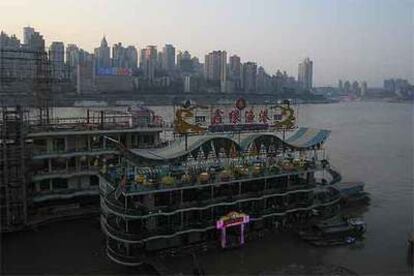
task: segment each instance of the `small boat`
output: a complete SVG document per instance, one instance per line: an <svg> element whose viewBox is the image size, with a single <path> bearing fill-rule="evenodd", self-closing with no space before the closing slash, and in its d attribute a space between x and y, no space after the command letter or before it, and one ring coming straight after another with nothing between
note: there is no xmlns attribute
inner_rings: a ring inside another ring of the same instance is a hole
<svg viewBox="0 0 414 276"><path fill-rule="evenodd" d="M335 184L331 186L340 192L341 196L341 200L343 205L345 206L349 206L353 205L357 203L367 203L370 201L369 194L366 192L364 190L365 183L361 182L343 182Z"/></svg>
<svg viewBox="0 0 414 276"><path fill-rule="evenodd" d="M298 232L299 236L304 240L314 245L321 246L335 245L350 244L354 243L357 239L362 237L366 230L366 223L362 219L358 218L351 218L347 219L341 218L333 218L313 225L306 229L302 230Z"/></svg>

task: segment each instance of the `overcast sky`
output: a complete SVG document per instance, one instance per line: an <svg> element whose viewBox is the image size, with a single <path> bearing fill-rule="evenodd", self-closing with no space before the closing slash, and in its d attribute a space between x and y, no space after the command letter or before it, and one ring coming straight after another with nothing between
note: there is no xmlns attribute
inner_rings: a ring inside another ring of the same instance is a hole
<svg viewBox="0 0 414 276"><path fill-rule="evenodd" d="M104 33L110 45L119 42L127 45L132 44L139 48L152 44L160 47L167 42L176 46L177 50L188 50L204 63L204 54L212 50L219 49L241 56L242 61L256 61L265 68L268 73L273 73L278 69L285 70L291 75L297 76L297 64L308 55L314 62L314 82L316 86L337 85L337 79L366 80L369 86L382 86L384 78L397 77L406 78L414 83L414 0L212 0L0 0L0 29L9 34L15 34L22 39L22 27L29 25L35 28L44 35L47 45L52 41L62 41L66 43L74 43L91 52L98 45Z"/></svg>

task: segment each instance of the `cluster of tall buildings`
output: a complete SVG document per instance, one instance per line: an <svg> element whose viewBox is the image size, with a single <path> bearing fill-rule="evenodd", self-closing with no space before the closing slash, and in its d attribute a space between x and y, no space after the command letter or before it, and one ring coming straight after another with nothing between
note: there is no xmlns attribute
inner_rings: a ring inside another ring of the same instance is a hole
<svg viewBox="0 0 414 276"><path fill-rule="evenodd" d="M65 46L63 42L57 41L51 43L46 52L44 37L32 27L24 27L23 32L24 41L22 45L16 36L8 36L2 32L0 38L0 47L13 47L17 49L30 49L34 51L47 53L48 62L50 70L50 76L54 81L75 83L77 90L80 94L84 90L95 91L106 90L110 83L116 89L121 87L134 90L168 89L185 92L248 93L270 93L288 91L308 91L312 90L313 62L308 58L299 64L298 80L279 71L272 75L268 74L263 67L252 61L243 62L239 56L235 55L228 56L227 52L222 50L215 50L205 55L203 63L187 51L177 51L173 45L167 44L159 51L155 45L149 45L139 50L134 46L130 45L125 47L121 42L113 44L112 49L104 35L99 46L91 54L74 44L69 44ZM14 67L15 73L18 74L18 67ZM123 87L122 82L129 82ZM99 82L106 84L99 86Z"/></svg>
<svg viewBox="0 0 414 276"><path fill-rule="evenodd" d="M362 82L354 81L352 83L348 80L344 81L339 79L338 84L338 88L339 92L343 94L355 96L362 97L366 96L368 90L368 86L366 81L360 81Z"/></svg>

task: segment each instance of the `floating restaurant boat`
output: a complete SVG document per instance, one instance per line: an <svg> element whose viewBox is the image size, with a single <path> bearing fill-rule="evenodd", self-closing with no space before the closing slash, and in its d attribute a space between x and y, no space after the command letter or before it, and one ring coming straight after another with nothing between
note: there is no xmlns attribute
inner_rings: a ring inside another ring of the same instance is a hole
<svg viewBox="0 0 414 276"><path fill-rule="evenodd" d="M295 128L293 110L289 105L277 107L275 114L264 110L257 112L247 109L244 100L238 100L226 121L223 114L228 112L212 109L211 125L198 124L196 108L188 104L177 109L175 123L176 132L182 136L168 146L162 148L146 149L120 148L120 161L117 165L100 170L101 225L106 237L106 249L108 257L119 264L132 266L141 264L156 254L170 251L175 253L191 248L195 250L208 244L222 249L238 247L266 232L297 225L308 221L316 211L321 218L335 215L339 209L340 193L332 187L318 185L315 178L315 172L327 169L327 162L324 158L323 144L329 135L330 131L306 128ZM294 132L285 139L285 130ZM259 114L257 123L253 118Z"/></svg>

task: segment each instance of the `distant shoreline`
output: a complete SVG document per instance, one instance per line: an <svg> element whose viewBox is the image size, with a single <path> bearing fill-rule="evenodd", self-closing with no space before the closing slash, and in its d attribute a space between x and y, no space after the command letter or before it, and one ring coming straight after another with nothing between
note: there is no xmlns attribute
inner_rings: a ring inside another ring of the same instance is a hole
<svg viewBox="0 0 414 276"><path fill-rule="evenodd" d="M49 106L54 107L106 107L138 105L157 106L164 106L178 104L182 103L187 100L192 100L199 104L210 105L231 105L240 97L244 98L251 104L274 104L283 99L293 99L294 103L303 104L327 104L341 102L337 99L331 99L318 95L286 95L264 94L233 94L213 93L209 94L183 93L177 94L167 93L163 94L159 93L153 93L153 94L136 92L136 93L87 94L83 95L65 94L56 94L49 102ZM33 95L19 94L0 94L0 105L11 106L21 105L31 107L35 107L35 98ZM356 101L373 102L405 103L413 103L413 101L390 98L367 98Z"/></svg>
<svg viewBox="0 0 414 276"><path fill-rule="evenodd" d="M143 94L135 93L126 93L118 94L114 93L108 94L63 95L56 94L49 102L49 106L60 107L75 107L94 106L98 107L117 106L124 106L138 104L142 104L154 106L160 106L178 104L188 100L192 100L200 104L233 104L237 98L244 97L249 103L254 104L276 103L278 100L287 99L294 99L299 103L331 103L336 101L327 99L321 96L309 95L300 96L288 95L260 94L224 94L220 93L214 94L205 94L185 93L175 94L167 93L163 94L157 93L151 94L147 93ZM9 106L13 106L17 104L29 106L35 106L35 97L31 95L17 94L1 96L1 103Z"/></svg>

